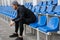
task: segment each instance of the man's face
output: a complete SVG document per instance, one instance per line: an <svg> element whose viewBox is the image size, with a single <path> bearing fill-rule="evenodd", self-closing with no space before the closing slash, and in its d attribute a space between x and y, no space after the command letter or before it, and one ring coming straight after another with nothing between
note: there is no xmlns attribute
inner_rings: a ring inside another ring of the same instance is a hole
<svg viewBox="0 0 60 40"><path fill-rule="evenodd" d="M12 5L12 7L16 10L17 9L17 5Z"/></svg>

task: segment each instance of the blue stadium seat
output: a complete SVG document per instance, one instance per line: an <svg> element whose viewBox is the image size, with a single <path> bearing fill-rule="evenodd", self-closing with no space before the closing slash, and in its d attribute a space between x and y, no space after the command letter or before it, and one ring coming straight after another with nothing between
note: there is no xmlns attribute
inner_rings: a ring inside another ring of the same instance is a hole
<svg viewBox="0 0 60 40"><path fill-rule="evenodd" d="M24 6L27 7L27 3L25 3Z"/></svg>
<svg viewBox="0 0 60 40"><path fill-rule="evenodd" d="M46 6L47 5L47 1L43 1L43 2L42 6Z"/></svg>
<svg viewBox="0 0 60 40"><path fill-rule="evenodd" d="M29 4L27 3L26 3L24 5L27 9Z"/></svg>
<svg viewBox="0 0 60 40"><path fill-rule="evenodd" d="M10 6L3 6L2 9L7 10L15 10Z"/></svg>
<svg viewBox="0 0 60 40"><path fill-rule="evenodd" d="M54 11L57 15L60 15L60 5L56 6L56 7Z"/></svg>
<svg viewBox="0 0 60 40"><path fill-rule="evenodd" d="M58 4L58 0L53 0L53 4L56 5Z"/></svg>
<svg viewBox="0 0 60 40"><path fill-rule="evenodd" d="M31 28L36 28L40 26L45 26L47 21L47 20L46 16L40 16L39 20L37 20L39 21L31 24L30 23Z"/></svg>
<svg viewBox="0 0 60 40"><path fill-rule="evenodd" d="M14 11L13 14L14 17L12 18L16 18L17 14L17 11Z"/></svg>
<svg viewBox="0 0 60 40"><path fill-rule="evenodd" d="M0 6L0 13L7 16L11 18L15 18L16 17L16 13L14 9L10 6Z"/></svg>
<svg viewBox="0 0 60 40"><path fill-rule="evenodd" d="M38 27L39 30L43 32L47 32L45 33L50 32L55 32L59 31L59 18L57 17L54 17L50 18L50 19L46 26Z"/></svg>
<svg viewBox="0 0 60 40"><path fill-rule="evenodd" d="M35 11L36 13L40 13L40 11L41 7L39 6L35 6Z"/></svg>
<svg viewBox="0 0 60 40"><path fill-rule="evenodd" d="M17 14L17 12L15 11L10 11L9 14L10 16L8 17L12 18L16 18Z"/></svg>
<svg viewBox="0 0 60 40"><path fill-rule="evenodd" d="M31 10L33 6L34 5L30 5L29 8Z"/></svg>
<svg viewBox="0 0 60 40"><path fill-rule="evenodd" d="M32 4L32 3L26 3L23 5L27 8L28 8L33 5Z"/></svg>
<svg viewBox="0 0 60 40"><path fill-rule="evenodd" d="M53 9L54 11L54 6L52 4L51 6L47 6L47 8L46 12L51 15L52 14L54 14Z"/></svg>
<svg viewBox="0 0 60 40"><path fill-rule="evenodd" d="M32 10L31 8L32 12L35 12L35 7L36 6L32 7Z"/></svg>
<svg viewBox="0 0 60 40"><path fill-rule="evenodd" d="M46 9L47 9L45 5L43 7L42 5L40 12L42 13L40 14L45 14L46 13Z"/></svg>
<svg viewBox="0 0 60 40"><path fill-rule="evenodd" d="M42 1L37 4L38 6L42 6L43 2Z"/></svg>
<svg viewBox="0 0 60 40"><path fill-rule="evenodd" d="M53 1L52 0L48 0L47 3L48 6L52 5Z"/></svg>
<svg viewBox="0 0 60 40"><path fill-rule="evenodd" d="M35 7L35 11L36 13L40 13L41 7L42 5L43 7L43 2L42 1L38 3ZM45 4L45 3L44 2L44 4Z"/></svg>
<svg viewBox="0 0 60 40"><path fill-rule="evenodd" d="M40 13L41 12L43 14L47 13L46 12L47 6L47 1L44 1L41 7Z"/></svg>

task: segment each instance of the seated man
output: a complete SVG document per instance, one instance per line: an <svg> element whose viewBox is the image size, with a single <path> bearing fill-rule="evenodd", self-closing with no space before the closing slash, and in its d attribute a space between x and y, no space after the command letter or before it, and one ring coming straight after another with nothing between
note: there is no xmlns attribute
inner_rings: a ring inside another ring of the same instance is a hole
<svg viewBox="0 0 60 40"><path fill-rule="evenodd" d="M10 24L11 27L15 22L15 33L14 34L9 36L10 37L17 37L17 39L15 40L19 40L23 39L23 31L24 29L23 24L28 24L32 23L36 21L36 17L32 11L27 8L23 5L19 5L17 1L15 1L12 3L12 7L16 10L17 10L17 16L14 20L13 18ZM18 28L20 28L20 35L18 37Z"/></svg>

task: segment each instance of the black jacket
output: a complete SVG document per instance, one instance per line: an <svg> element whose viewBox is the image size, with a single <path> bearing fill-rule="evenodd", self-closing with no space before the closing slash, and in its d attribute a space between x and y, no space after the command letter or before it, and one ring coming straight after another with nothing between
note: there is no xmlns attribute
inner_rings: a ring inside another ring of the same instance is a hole
<svg viewBox="0 0 60 40"><path fill-rule="evenodd" d="M14 20L13 18L13 21L18 22L25 22L27 24L34 22L35 22L36 18L36 17L32 11L27 8L23 5L19 5L18 9L17 10L17 16Z"/></svg>

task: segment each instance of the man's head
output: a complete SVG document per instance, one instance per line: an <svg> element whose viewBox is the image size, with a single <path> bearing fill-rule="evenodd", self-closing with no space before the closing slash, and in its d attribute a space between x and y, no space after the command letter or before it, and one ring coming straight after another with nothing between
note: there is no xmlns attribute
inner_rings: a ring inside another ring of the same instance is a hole
<svg viewBox="0 0 60 40"><path fill-rule="evenodd" d="M17 10L18 6L19 5L17 1L13 1L12 3L12 7L16 10Z"/></svg>

